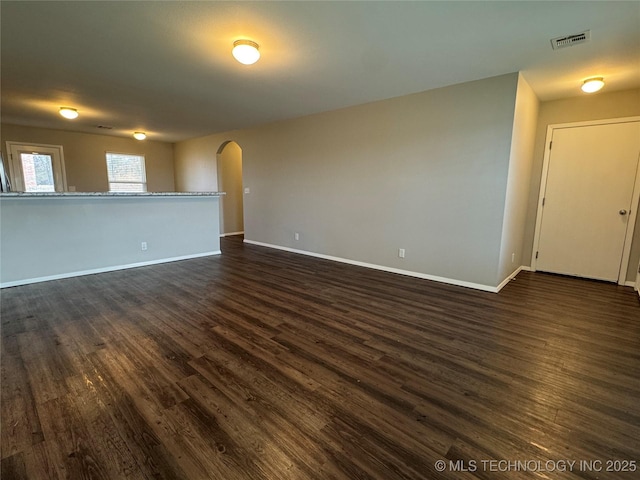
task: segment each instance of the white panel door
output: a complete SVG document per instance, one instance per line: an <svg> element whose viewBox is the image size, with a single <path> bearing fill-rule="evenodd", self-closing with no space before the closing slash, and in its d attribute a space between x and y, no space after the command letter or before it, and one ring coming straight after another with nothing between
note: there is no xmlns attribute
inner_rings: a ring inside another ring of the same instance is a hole
<svg viewBox="0 0 640 480"><path fill-rule="evenodd" d="M640 122L630 122L554 129L546 185L536 263L537 270L617 282L621 265L626 233L632 207L633 192L640 152Z"/></svg>

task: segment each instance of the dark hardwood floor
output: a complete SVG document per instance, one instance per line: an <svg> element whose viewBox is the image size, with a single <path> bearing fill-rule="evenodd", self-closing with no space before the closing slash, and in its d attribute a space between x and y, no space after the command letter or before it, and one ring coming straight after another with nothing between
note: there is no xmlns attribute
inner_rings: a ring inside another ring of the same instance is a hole
<svg viewBox="0 0 640 480"><path fill-rule="evenodd" d="M634 290L602 283L523 272L497 295L242 244L240 237L223 238L223 255L6 289L2 291L1 479L117 479L121 478L240 479L498 479L511 478L595 479L640 478L634 467L640 460L640 306Z"/></svg>

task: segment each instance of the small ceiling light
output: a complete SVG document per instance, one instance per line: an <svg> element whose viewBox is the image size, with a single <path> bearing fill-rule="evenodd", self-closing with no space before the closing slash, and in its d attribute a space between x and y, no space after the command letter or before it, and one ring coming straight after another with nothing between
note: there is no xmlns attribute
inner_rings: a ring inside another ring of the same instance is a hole
<svg viewBox="0 0 640 480"><path fill-rule="evenodd" d="M77 110L73 108L67 107L60 107L59 112L62 117L69 119L74 119L78 117L79 115Z"/></svg>
<svg viewBox="0 0 640 480"><path fill-rule="evenodd" d="M143 132L135 132L133 135L133 137L137 140L143 140L146 138L146 134Z"/></svg>
<svg viewBox="0 0 640 480"><path fill-rule="evenodd" d="M239 62L246 65L250 65L256 63L260 57L259 46L258 44L252 41L248 40L238 40L234 42L234 46L232 52L235 59Z"/></svg>
<svg viewBox="0 0 640 480"><path fill-rule="evenodd" d="M596 77L585 80L581 88L583 92L588 93L593 93L598 91L603 88L604 82L602 77Z"/></svg>

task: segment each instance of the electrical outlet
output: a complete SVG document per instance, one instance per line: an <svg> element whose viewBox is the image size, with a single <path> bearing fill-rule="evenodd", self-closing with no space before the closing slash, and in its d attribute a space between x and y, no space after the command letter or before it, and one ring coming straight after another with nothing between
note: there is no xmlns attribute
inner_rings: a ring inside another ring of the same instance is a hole
<svg viewBox="0 0 640 480"><path fill-rule="evenodd" d="M399 258L405 258L405 249L401 248L398 250L398 254Z"/></svg>
<svg viewBox="0 0 640 480"><path fill-rule="evenodd" d="M249 187L245 187L244 190L244 194L250 194L250 189Z"/></svg>
<svg viewBox="0 0 640 480"><path fill-rule="evenodd" d="M515 263L515 253L512 253L512 263Z"/></svg>
<svg viewBox="0 0 640 480"><path fill-rule="evenodd" d="M300 238L300 236L298 232L295 232L294 234L294 238L297 242Z"/></svg>
<svg viewBox="0 0 640 480"><path fill-rule="evenodd" d="M147 242L141 242L141 249L142 251L146 251L147 249Z"/></svg>

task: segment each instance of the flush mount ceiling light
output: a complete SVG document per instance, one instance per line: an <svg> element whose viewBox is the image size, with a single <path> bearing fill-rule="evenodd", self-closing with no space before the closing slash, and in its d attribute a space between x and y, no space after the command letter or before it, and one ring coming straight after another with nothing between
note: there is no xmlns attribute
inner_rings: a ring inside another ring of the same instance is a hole
<svg viewBox="0 0 640 480"><path fill-rule="evenodd" d="M252 41L243 39L235 41L232 53L235 59L239 62L246 65L250 65L256 63L260 57L259 46L257 43Z"/></svg>
<svg viewBox="0 0 640 480"><path fill-rule="evenodd" d="M137 140L143 140L146 138L146 134L143 132L135 132L133 135L133 137Z"/></svg>
<svg viewBox="0 0 640 480"><path fill-rule="evenodd" d="M598 91L603 88L604 82L602 77L596 77L585 80L581 88L583 92L588 93L593 93Z"/></svg>
<svg viewBox="0 0 640 480"><path fill-rule="evenodd" d="M74 119L78 117L78 112L76 109L68 107L60 107L59 112L62 117L69 119Z"/></svg>

